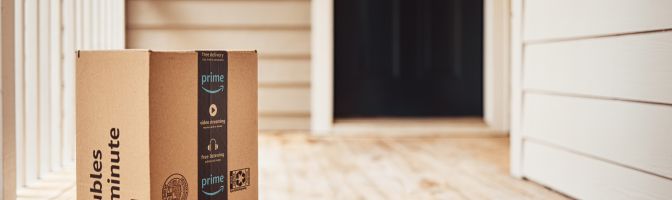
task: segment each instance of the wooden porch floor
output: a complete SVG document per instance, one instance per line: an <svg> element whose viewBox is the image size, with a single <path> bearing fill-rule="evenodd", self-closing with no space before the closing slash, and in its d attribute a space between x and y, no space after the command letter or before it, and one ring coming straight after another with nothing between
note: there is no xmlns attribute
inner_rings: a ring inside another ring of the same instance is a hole
<svg viewBox="0 0 672 200"><path fill-rule="evenodd" d="M260 156L260 199L565 199L568 198L534 183L510 177L508 173L509 151L508 137L498 136L483 136L405 137L345 136L314 137L304 133L260 134L259 146Z"/></svg>
<svg viewBox="0 0 672 200"><path fill-rule="evenodd" d="M468 136L378 137L369 135L365 136L312 136L304 132L288 133L263 133L259 135L260 199L424 199L566 199L568 198L532 182L512 178L508 174L509 150L508 137L498 136ZM75 187L70 187L57 197L44 199L75 199ZM23 195L22 199L43 199Z"/></svg>

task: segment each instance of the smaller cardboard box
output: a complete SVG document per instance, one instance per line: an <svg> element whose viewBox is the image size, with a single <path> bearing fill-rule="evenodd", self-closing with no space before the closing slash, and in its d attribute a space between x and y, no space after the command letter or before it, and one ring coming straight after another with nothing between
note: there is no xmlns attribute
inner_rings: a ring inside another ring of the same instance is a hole
<svg viewBox="0 0 672 200"><path fill-rule="evenodd" d="M76 89L77 111L77 199L168 199L172 200L195 199L258 199L257 129L257 51L174 51L121 50L117 51L77 51Z"/></svg>

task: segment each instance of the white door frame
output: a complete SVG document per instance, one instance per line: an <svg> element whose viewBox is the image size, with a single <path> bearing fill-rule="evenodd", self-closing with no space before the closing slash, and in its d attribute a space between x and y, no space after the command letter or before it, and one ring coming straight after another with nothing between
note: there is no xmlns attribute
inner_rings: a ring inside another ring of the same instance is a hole
<svg viewBox="0 0 672 200"><path fill-rule="evenodd" d="M510 117L510 132L509 136L510 144L510 174L515 177L522 178L522 169L523 141L521 131L523 97L522 86L522 77L523 55L524 53L522 37L523 25L523 0L509 0L510 2L509 6L510 36L510 86L510 105L509 110L511 114Z"/></svg>
<svg viewBox="0 0 672 200"><path fill-rule="evenodd" d="M313 134L322 134L329 133L333 126L333 90L334 86L333 81L333 65L334 61L333 56L334 52L333 21L333 0L313 0L311 3L311 88L310 92L311 98L311 105L310 109L311 115L311 129Z"/></svg>
<svg viewBox="0 0 672 200"><path fill-rule="evenodd" d="M503 132L509 131L509 99L510 89L509 47L510 7L508 0L484 0L484 120L491 129ZM327 134L333 127L333 108L334 86L333 79L334 47L333 24L334 12L333 0L312 0L311 16L311 54L312 58L311 69L311 129L314 134Z"/></svg>

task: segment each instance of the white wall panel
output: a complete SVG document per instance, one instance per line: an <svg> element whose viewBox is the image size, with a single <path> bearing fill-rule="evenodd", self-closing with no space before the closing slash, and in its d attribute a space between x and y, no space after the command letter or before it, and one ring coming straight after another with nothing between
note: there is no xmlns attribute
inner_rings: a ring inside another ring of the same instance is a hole
<svg viewBox="0 0 672 200"><path fill-rule="evenodd" d="M588 37L666 29L672 28L672 12L668 12L672 6L672 1L666 0L592 0L588 1L582 0L525 0L524 5L524 37L526 41L534 41L554 39L563 39L581 37Z"/></svg>
<svg viewBox="0 0 672 200"><path fill-rule="evenodd" d="M19 156L25 155L25 149L23 143L25 136L25 92L24 76L25 66L24 59L25 47L24 49L25 41L25 25L24 27L25 17L24 0L15 1L15 26L14 24L15 32L15 73L15 105L16 135L15 133L16 155L15 159L16 163L16 172L15 176L16 180L16 185L25 185L25 176L23 176L25 169L24 159Z"/></svg>
<svg viewBox="0 0 672 200"><path fill-rule="evenodd" d="M524 176L531 180L550 187L555 190L579 199L608 199L612 200L649 199L669 199L672 195L672 181L666 179L597 160L558 149L530 141L525 141L524 148L525 158L523 164L524 172Z"/></svg>
<svg viewBox="0 0 672 200"><path fill-rule="evenodd" d="M672 105L664 105L574 97L527 93L525 99L523 129L524 137L546 142L588 155L622 165L660 175L672 179L672 149L669 145L672 140L672 122Z"/></svg>
<svg viewBox="0 0 672 200"><path fill-rule="evenodd" d="M258 80L260 85L266 85L270 86L277 85L300 85L309 86L310 82L310 60L306 59L262 59L259 60Z"/></svg>
<svg viewBox="0 0 672 200"><path fill-rule="evenodd" d="M24 27L25 31L24 40L24 87L25 91L24 96L24 134L23 141L16 141L22 143L21 148L23 148L23 155L17 155L17 162L22 162L18 165L24 169L23 174L18 175L24 185L34 183L38 177L38 138L38 127L39 123L38 106L39 108L38 99L38 51L38 0L25 0L24 11Z"/></svg>
<svg viewBox="0 0 672 200"><path fill-rule="evenodd" d="M74 161L74 147L73 149L75 139L74 118L74 109L75 105L74 94L74 87L73 87L75 79L74 75L75 57L75 52L77 45L77 25L76 27L77 18L76 1L73 0L63 1L62 8L63 17L62 50L63 65L62 68L62 82L60 85L62 89L62 145L63 147L61 151L64 165L70 161Z"/></svg>
<svg viewBox="0 0 672 200"><path fill-rule="evenodd" d="M258 95L259 107L258 109L260 114L268 113L285 114L293 115L300 114L308 115L310 110L309 93L310 87L263 87L259 88Z"/></svg>
<svg viewBox="0 0 672 200"><path fill-rule="evenodd" d="M524 81L526 89L530 89L613 98L672 104L672 55L672 32L652 33L600 38L543 44L534 44L526 46Z"/></svg>
<svg viewBox="0 0 672 200"><path fill-rule="evenodd" d="M38 53L36 56L38 60L38 74L37 79L30 81L35 81L38 85L38 108L38 121L35 123L38 127L38 145L32 148L38 149L38 160L37 160L39 172L37 177L42 177L50 171L51 155L50 157L51 132L50 121L51 114L50 77L51 72L50 59L50 38L50 21L50 0L38 0Z"/></svg>
<svg viewBox="0 0 672 200"><path fill-rule="evenodd" d="M260 55L310 55L310 32L306 30L261 30L255 31L235 29L234 30L224 29L209 30L207 29L132 29L127 31L127 36L128 42L130 48L147 48L167 50L213 49L229 49L252 50L258 50Z"/></svg>
<svg viewBox="0 0 672 200"><path fill-rule="evenodd" d="M256 27L260 28L269 27L288 27L305 28L309 27L310 19L310 0L303 1L128 1L129 26L134 28L171 27L177 28L182 27L186 28L191 27Z"/></svg>
<svg viewBox="0 0 672 200"><path fill-rule="evenodd" d="M306 130L310 128L310 121L309 116L281 116L283 115L273 116L263 115L259 117L259 130L265 131L284 130Z"/></svg>
<svg viewBox="0 0 672 200"><path fill-rule="evenodd" d="M49 133L50 137L49 152L50 161L49 166L50 171L56 171L60 170L63 164L63 158L61 152L63 140L62 133L62 112L63 108L62 103L62 65L63 67L62 51L63 47L61 42L62 38L62 14L61 10L62 8L61 1L51 1L50 4L49 48L49 81L48 85L49 96L50 96L48 109L50 109Z"/></svg>
<svg viewBox="0 0 672 200"><path fill-rule="evenodd" d="M672 6L672 1L662 0L594 0L590 1L572 0L515 0L513 17L522 16L522 24L514 23L513 32L521 31L522 41L513 41L514 53L516 48L521 48L522 55L512 57L513 68L512 75L513 90L512 169L517 174L522 171L522 176L578 199L670 199L672 195L672 152L667 141L672 141L672 127L669 122L672 117L672 56L672 13L668 11ZM522 109L516 109L516 102L520 102ZM520 149L516 143L524 143ZM516 167L522 161L522 167Z"/></svg>

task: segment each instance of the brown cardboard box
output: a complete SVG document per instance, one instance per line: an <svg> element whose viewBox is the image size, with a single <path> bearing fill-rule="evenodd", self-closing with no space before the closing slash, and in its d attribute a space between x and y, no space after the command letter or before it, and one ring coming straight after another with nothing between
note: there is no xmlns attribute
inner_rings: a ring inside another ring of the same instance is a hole
<svg viewBox="0 0 672 200"><path fill-rule="evenodd" d="M258 199L257 132L257 53L252 51L173 51L121 50L117 51L77 51L76 97L77 104L77 198L84 199Z"/></svg>

